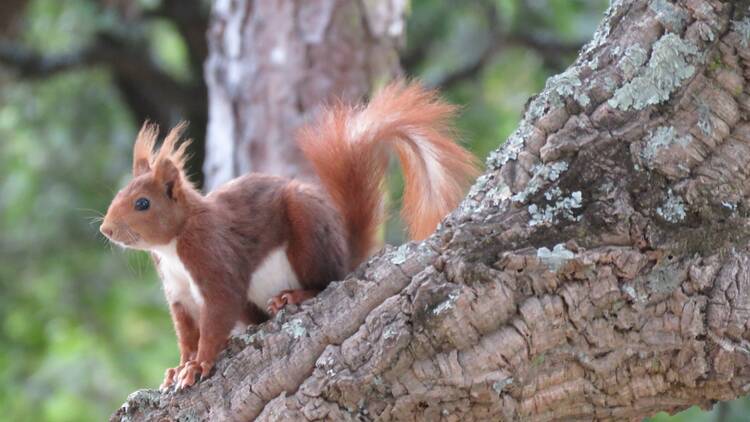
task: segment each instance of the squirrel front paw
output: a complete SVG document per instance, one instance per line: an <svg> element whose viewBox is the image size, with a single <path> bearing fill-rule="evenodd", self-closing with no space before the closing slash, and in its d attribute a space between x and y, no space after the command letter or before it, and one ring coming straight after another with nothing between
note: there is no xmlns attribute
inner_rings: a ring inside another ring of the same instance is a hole
<svg viewBox="0 0 750 422"><path fill-rule="evenodd" d="M159 388L162 392L166 391L173 386L176 380L176 377L180 372L184 366L184 363L178 366L173 368L168 368L165 372L164 380L162 384L161 384Z"/></svg>
<svg viewBox="0 0 750 422"><path fill-rule="evenodd" d="M277 295L272 297L268 301L266 310L269 315L273 316L286 306L290 301L291 297L290 293L293 292L290 290L284 290Z"/></svg>
<svg viewBox="0 0 750 422"><path fill-rule="evenodd" d="M200 379L205 379L209 374L214 363L208 362L200 362L192 360L185 363L177 375L176 384L176 389L181 390L189 387L193 385Z"/></svg>
<svg viewBox="0 0 750 422"><path fill-rule="evenodd" d="M270 298L267 303L267 313L272 316L273 316L287 305L296 305L314 297L318 292L311 290L295 289L297 290L283 290L277 295Z"/></svg>

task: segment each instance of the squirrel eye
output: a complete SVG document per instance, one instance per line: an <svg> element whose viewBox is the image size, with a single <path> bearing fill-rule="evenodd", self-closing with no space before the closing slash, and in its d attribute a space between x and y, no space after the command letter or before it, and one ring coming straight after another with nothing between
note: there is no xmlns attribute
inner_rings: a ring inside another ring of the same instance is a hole
<svg viewBox="0 0 750 422"><path fill-rule="evenodd" d="M140 198L135 201L135 209L139 211L144 211L148 209L150 205L150 201L146 198Z"/></svg>

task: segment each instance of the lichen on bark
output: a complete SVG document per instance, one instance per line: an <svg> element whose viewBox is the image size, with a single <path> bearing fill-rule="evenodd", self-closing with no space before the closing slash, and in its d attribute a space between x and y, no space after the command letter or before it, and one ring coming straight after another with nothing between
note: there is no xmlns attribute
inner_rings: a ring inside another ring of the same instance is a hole
<svg viewBox="0 0 750 422"><path fill-rule="evenodd" d="M617 90L613 98L609 101L609 105L626 111L630 109L640 110L647 106L661 103L669 99L670 95L678 89L685 80L693 76L696 70L694 64L699 58L699 52L695 45L682 39L674 33L667 33L653 45L650 58L646 67L632 80Z"/></svg>

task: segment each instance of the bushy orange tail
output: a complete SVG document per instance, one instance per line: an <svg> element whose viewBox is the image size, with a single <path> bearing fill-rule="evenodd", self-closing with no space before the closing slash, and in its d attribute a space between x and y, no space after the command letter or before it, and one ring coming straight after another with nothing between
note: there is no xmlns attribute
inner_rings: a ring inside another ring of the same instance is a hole
<svg viewBox="0 0 750 422"><path fill-rule="evenodd" d="M451 121L455 113L455 107L440 100L436 92L424 89L420 84L399 81L386 86L365 106L335 105L324 111L318 120L300 131L299 146L310 161L343 217L348 231L350 248L354 265L358 264L370 254L376 241L376 231L383 218L383 200L381 188L388 163L387 146L392 147L398 155L405 175L405 185L402 215L407 224L412 239L421 239L433 232L442 218L457 205L470 181L477 173L476 159L454 141Z"/></svg>

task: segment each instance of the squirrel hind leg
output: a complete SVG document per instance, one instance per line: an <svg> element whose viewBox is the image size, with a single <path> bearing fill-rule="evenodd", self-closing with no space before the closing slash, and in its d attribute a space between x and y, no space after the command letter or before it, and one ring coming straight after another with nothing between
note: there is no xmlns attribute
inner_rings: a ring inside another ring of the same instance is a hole
<svg viewBox="0 0 750 422"><path fill-rule="evenodd" d="M277 295L270 298L267 307L267 312L273 316L287 305L296 305L301 303L316 296L319 292L318 290L302 289L298 289L294 290L283 290Z"/></svg>

